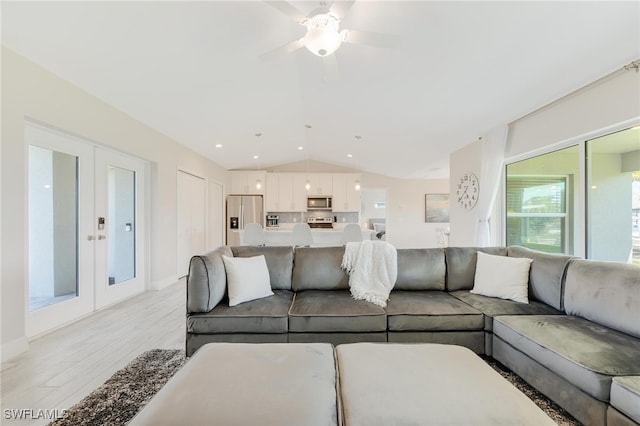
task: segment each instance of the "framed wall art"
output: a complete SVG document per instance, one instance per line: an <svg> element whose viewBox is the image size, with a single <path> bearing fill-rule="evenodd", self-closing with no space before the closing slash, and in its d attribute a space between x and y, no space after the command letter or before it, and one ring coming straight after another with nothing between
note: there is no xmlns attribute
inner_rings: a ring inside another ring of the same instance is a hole
<svg viewBox="0 0 640 426"><path fill-rule="evenodd" d="M425 194L425 222L430 223L449 223L449 194Z"/></svg>

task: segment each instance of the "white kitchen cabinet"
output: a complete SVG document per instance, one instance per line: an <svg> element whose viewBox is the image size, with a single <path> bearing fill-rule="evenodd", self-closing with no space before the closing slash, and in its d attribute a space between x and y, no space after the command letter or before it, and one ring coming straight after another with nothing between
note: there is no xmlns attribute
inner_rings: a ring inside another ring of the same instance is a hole
<svg viewBox="0 0 640 426"><path fill-rule="evenodd" d="M360 174L352 173L333 174L333 212L360 212L361 208L361 194L359 189L356 189L356 185L359 184L361 178Z"/></svg>
<svg viewBox="0 0 640 426"><path fill-rule="evenodd" d="M307 196L305 186L306 178L305 174L297 173L268 173L266 177L266 196L265 203L267 212L297 212L306 211L306 198Z"/></svg>
<svg viewBox="0 0 640 426"><path fill-rule="evenodd" d="M276 211L283 212L288 212L293 211L294 206L293 199L293 175L289 173L279 173L278 176L278 189L279 193L278 208L280 208Z"/></svg>
<svg viewBox="0 0 640 426"><path fill-rule="evenodd" d="M298 212L307 210L307 191L305 187L306 179L306 175L302 173L293 173L292 184L292 211Z"/></svg>
<svg viewBox="0 0 640 426"><path fill-rule="evenodd" d="M307 175L310 184L310 188L306 191L308 196L331 196L333 193L333 174L329 173L313 173Z"/></svg>
<svg viewBox="0 0 640 426"><path fill-rule="evenodd" d="M265 184L265 208L267 212L302 212L307 210L307 196L333 196L333 212L359 212L361 208L361 198L360 191L355 188L360 179L360 174L354 173L267 173L263 180ZM306 186L307 180L312 187L307 191ZM255 182L256 176L250 178Z"/></svg>
<svg viewBox="0 0 640 426"><path fill-rule="evenodd" d="M231 187L229 193L234 195L243 194L265 194L265 185L266 173L261 171L235 171L231 173ZM258 181L260 186L258 189Z"/></svg>
<svg viewBox="0 0 640 426"><path fill-rule="evenodd" d="M265 196L265 212L278 212L283 211L280 209L279 184L279 174L275 173L267 173L266 177Z"/></svg>

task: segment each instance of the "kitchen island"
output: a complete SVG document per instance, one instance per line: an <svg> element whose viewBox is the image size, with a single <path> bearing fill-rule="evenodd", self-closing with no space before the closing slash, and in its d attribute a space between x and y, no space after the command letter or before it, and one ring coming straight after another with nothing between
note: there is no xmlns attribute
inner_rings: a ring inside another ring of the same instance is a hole
<svg viewBox="0 0 640 426"><path fill-rule="evenodd" d="M312 246L317 247L340 246L340 242L343 230L342 226L328 229L316 228L311 230L313 241ZM266 245L271 246L288 246L292 245L292 226L288 226L284 225L279 227L270 227L264 228L266 237ZM363 240L375 238L375 234L373 230L367 229L362 229ZM239 231L241 244L243 246L243 231Z"/></svg>

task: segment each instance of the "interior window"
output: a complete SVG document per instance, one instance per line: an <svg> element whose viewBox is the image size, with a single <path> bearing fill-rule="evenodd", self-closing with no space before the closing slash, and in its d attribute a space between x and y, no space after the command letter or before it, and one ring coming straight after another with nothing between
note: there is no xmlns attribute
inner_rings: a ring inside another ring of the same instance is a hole
<svg viewBox="0 0 640 426"><path fill-rule="evenodd" d="M577 176L579 172L579 151L576 145L565 149L509 164L506 170L506 245L518 245L545 252L573 254L575 221L573 215L575 201Z"/></svg>

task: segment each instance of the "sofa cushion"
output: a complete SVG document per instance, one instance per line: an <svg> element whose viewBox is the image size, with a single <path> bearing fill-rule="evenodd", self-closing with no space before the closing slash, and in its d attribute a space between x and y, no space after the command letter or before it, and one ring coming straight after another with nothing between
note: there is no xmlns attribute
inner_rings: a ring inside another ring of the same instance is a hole
<svg viewBox="0 0 640 426"><path fill-rule="evenodd" d="M269 271L271 284L271 288L275 290L292 290L292 274L294 253L292 247L271 246L267 247L251 246L238 246L231 249L235 257L252 257L264 255Z"/></svg>
<svg viewBox="0 0 640 426"><path fill-rule="evenodd" d="M628 335L599 325L576 316L558 315L522 315L520 316L502 316L494 318L493 331L495 336L539 363L593 397L605 402L609 400L612 376L625 375L640 375L640 340Z"/></svg>
<svg viewBox="0 0 640 426"><path fill-rule="evenodd" d="M444 255L444 250L439 248L434 248L430 249L397 249L398 274L394 289L401 290L445 290L445 281L446 267Z"/></svg>
<svg viewBox="0 0 640 426"><path fill-rule="evenodd" d="M484 330L491 332L493 329L493 321L494 317L502 315L562 315L563 313L541 302L531 300L529 304L524 304L512 301L473 294L468 290L460 290L449 293L452 296L460 300L473 307L484 314Z"/></svg>
<svg viewBox="0 0 640 426"><path fill-rule="evenodd" d="M264 256L260 256L241 258L222 256L227 276L229 306L235 306L239 304L273 295L271 288L269 274Z"/></svg>
<svg viewBox="0 0 640 426"><path fill-rule="evenodd" d="M640 376L627 376L625 377L616 377L612 378L611 397L610 401L612 406L636 422L640 424Z"/></svg>
<svg viewBox="0 0 640 426"><path fill-rule="evenodd" d="M348 282L349 278L346 272L341 268L344 251L344 247L295 247L295 261L293 267L293 288L295 291L314 290L343 290L349 288Z"/></svg>
<svg viewBox="0 0 640 426"><path fill-rule="evenodd" d="M510 246L507 250L509 257L526 258L533 259L530 270L529 279L529 290L530 300L533 299L541 301L559 310L563 310L563 287L566 270L569 263L574 257L565 255L551 254L541 252L518 246Z"/></svg>
<svg viewBox="0 0 640 426"><path fill-rule="evenodd" d="M482 330L484 322L482 313L457 299L443 292L433 291L393 291L387 306L388 331L448 331L471 330Z"/></svg>
<svg viewBox="0 0 640 426"><path fill-rule="evenodd" d="M223 301L210 312L190 315L187 318L187 333L209 334L230 333L288 333L288 311L293 299L293 293L285 290L275 290L274 295L261 299L244 303L230 308L227 302Z"/></svg>
<svg viewBox="0 0 640 426"><path fill-rule="evenodd" d="M469 247L449 247L445 249L446 267L446 287L448 291L463 290L469 290L473 288L477 259L477 251L481 251L488 254L507 256L507 247L485 247L481 248Z"/></svg>
<svg viewBox="0 0 640 426"><path fill-rule="evenodd" d="M504 256L497 256L484 253L478 251L476 270L474 278L474 285L470 293L510 300L522 303L529 303L528 296L528 284L530 265L533 259L523 258L511 258Z"/></svg>
<svg viewBox="0 0 640 426"><path fill-rule="evenodd" d="M214 250L202 255L194 256L190 259L189 272L187 278L187 313L208 312L216 306L223 298L226 292L227 281L222 255L229 256L233 256L232 252L228 246L221 246Z"/></svg>
<svg viewBox="0 0 640 426"><path fill-rule="evenodd" d="M575 260L570 263L567 272L565 290L565 313L572 315L576 315L634 336L640 338L640 266L620 263L589 260Z"/></svg>
<svg viewBox="0 0 640 426"><path fill-rule="evenodd" d="M354 300L348 291L327 291L309 290L296 293L294 300L289 312L289 332L367 332L386 331L386 317L384 309L372 303Z"/></svg>

